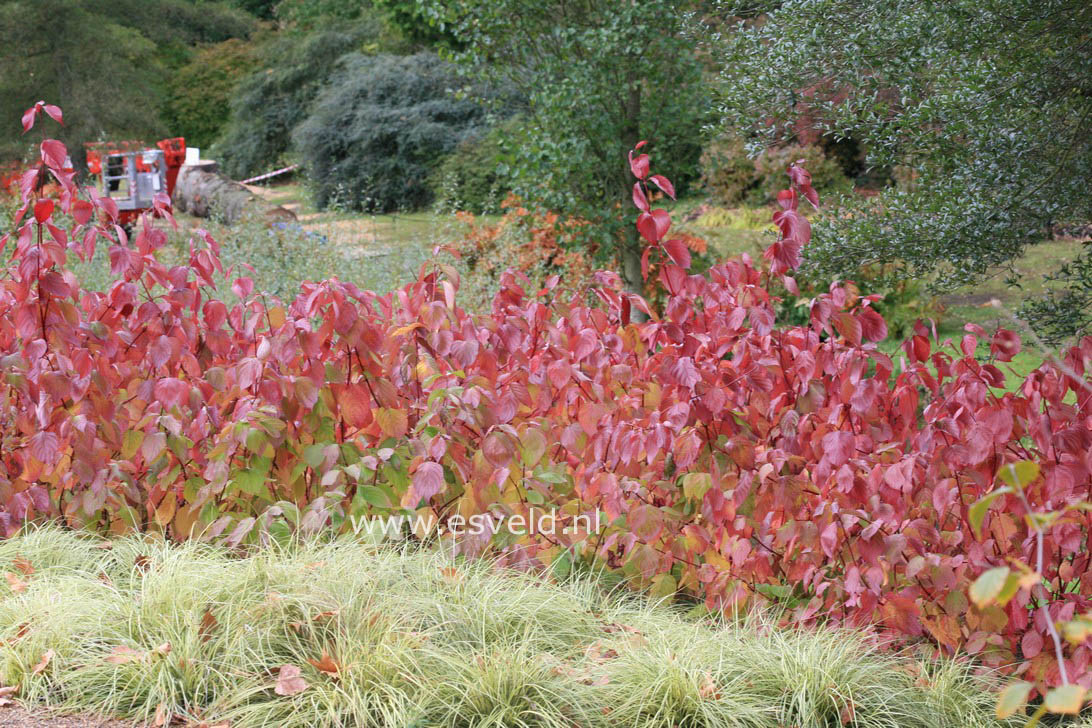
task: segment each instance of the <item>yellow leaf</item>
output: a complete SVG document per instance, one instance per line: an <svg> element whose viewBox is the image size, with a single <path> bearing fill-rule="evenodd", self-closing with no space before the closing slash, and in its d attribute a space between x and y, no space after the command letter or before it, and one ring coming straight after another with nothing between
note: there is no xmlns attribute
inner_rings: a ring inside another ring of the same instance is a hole
<svg viewBox="0 0 1092 728"><path fill-rule="evenodd" d="M1027 702L1028 697L1033 687L1031 683L1019 681L1008 685L1000 692L996 707L996 716L1002 720L1011 716L1023 709Z"/></svg>
<svg viewBox="0 0 1092 728"><path fill-rule="evenodd" d="M970 588L969 595L973 603L980 609L987 607L994 602L1002 590L1011 570L1007 567L996 567L985 572L977 578Z"/></svg>
<svg viewBox="0 0 1092 728"><path fill-rule="evenodd" d="M1044 704L1050 713L1075 715L1080 712L1085 699L1086 689L1078 685L1071 684L1060 686L1049 690L1044 697Z"/></svg>
<svg viewBox="0 0 1092 728"><path fill-rule="evenodd" d="M267 312L272 329L277 329L284 325L286 318L284 309L280 306L271 307Z"/></svg>

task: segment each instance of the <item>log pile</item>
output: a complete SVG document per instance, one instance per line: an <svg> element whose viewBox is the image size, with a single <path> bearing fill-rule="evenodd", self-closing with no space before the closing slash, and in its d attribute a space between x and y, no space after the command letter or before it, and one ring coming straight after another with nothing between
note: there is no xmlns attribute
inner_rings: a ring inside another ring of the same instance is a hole
<svg viewBox="0 0 1092 728"><path fill-rule="evenodd" d="M172 199L175 210L199 217L215 217L225 224L232 225L247 216L268 221L296 221L296 215L286 208L271 204L239 183L219 173L215 162L204 162L183 166L179 172Z"/></svg>

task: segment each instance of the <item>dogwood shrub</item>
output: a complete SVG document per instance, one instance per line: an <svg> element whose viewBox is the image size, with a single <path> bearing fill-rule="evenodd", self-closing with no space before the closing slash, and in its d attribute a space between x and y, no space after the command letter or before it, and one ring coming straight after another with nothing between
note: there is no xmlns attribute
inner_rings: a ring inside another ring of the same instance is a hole
<svg viewBox="0 0 1092 728"><path fill-rule="evenodd" d="M166 233L146 218L127 241L113 202L76 188L59 141L42 143L40 164L25 174L0 295L0 527L10 535L27 520L55 519L76 528L159 531L173 539L220 539L236 545L291 530L350 529L351 519L394 513L435 517L429 538L445 538L454 517L486 514L495 520L554 508L561 523L553 533L515 534L504 528L452 541L464 554L491 552L507 564L532 567L598 558L661 595L683 590L717 610L775 600L797 624L872 625L886 635L970 654L1045 687L1062 682L1050 637L1051 624L1089 611L1089 494L1092 488L1091 338L1011 386L1003 369L1022 345L1013 331L986 332L972 324L959 342L938 341L933 328L919 323L896 357L876 348L888 331L872 297L843 281L812 300L807 325L778 327L770 281L795 289L791 273L811 232L800 201L818 202L806 170L794 165L774 219L782 234L759 262L743 256L692 276L687 245L670 236L670 216L649 204L650 185L671 196L671 182L650 172L647 154L631 156L638 230L648 243L645 262L665 290L660 308L624 290L616 273L598 272L592 294L562 293L556 276L534 291L518 273L505 273L491 309L476 315L457 306L458 277L450 267L431 263L407 286L383 297L338 279L306 284L286 303L257 296L248 277L234 278L237 303L228 308L211 290L220 245L205 232L194 236L187 264L169 268L156 259ZM116 281L103 294L85 290L65 265L70 256L85 257L107 244ZM1035 564L1038 574L999 587L968 599L968 589L981 574L1017 563ZM1092 678L1088 637L1077 632L1062 654L1068 677L1086 687ZM1004 489L1003 473L1036 464L1019 489ZM56 201L37 194L50 177L62 187ZM604 527L565 532L561 526L590 523L597 512ZM1033 511L1063 513L1054 519L1035 518Z"/></svg>

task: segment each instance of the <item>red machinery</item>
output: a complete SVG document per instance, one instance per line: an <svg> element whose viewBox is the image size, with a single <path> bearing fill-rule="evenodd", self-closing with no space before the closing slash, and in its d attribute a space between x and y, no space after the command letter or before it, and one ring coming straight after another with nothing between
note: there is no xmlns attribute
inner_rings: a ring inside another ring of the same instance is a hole
<svg viewBox="0 0 1092 728"><path fill-rule="evenodd" d="M123 225L132 224L142 212L153 209L155 195L165 193L169 198L173 192L179 170L185 159L185 142L182 137L160 140L154 149L135 142L100 142L86 145L88 169L96 181L100 194L116 200L119 211L119 222Z"/></svg>

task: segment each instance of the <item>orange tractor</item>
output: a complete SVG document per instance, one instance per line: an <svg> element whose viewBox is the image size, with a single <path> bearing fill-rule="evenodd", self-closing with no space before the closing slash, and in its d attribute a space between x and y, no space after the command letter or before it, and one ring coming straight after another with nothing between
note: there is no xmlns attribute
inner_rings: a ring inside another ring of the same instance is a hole
<svg viewBox="0 0 1092 728"><path fill-rule="evenodd" d="M173 192L178 173L185 160L186 151L184 138L178 137L160 140L153 149L139 142L98 142L85 144L88 170L100 195L114 199L119 207L119 224L130 226L142 212L153 209L155 196L161 192L170 197ZM26 168L19 162L0 163L0 193L17 194L21 177ZM57 194L48 185L44 194Z"/></svg>
<svg viewBox="0 0 1092 728"><path fill-rule="evenodd" d="M169 199L173 192L179 171L185 160L186 150L184 138L179 137L160 140L154 148L147 148L142 144L134 142L99 142L86 145L88 169L95 181L101 195L114 199L119 207L119 224L131 225L141 213L153 209L156 194L164 193Z"/></svg>

